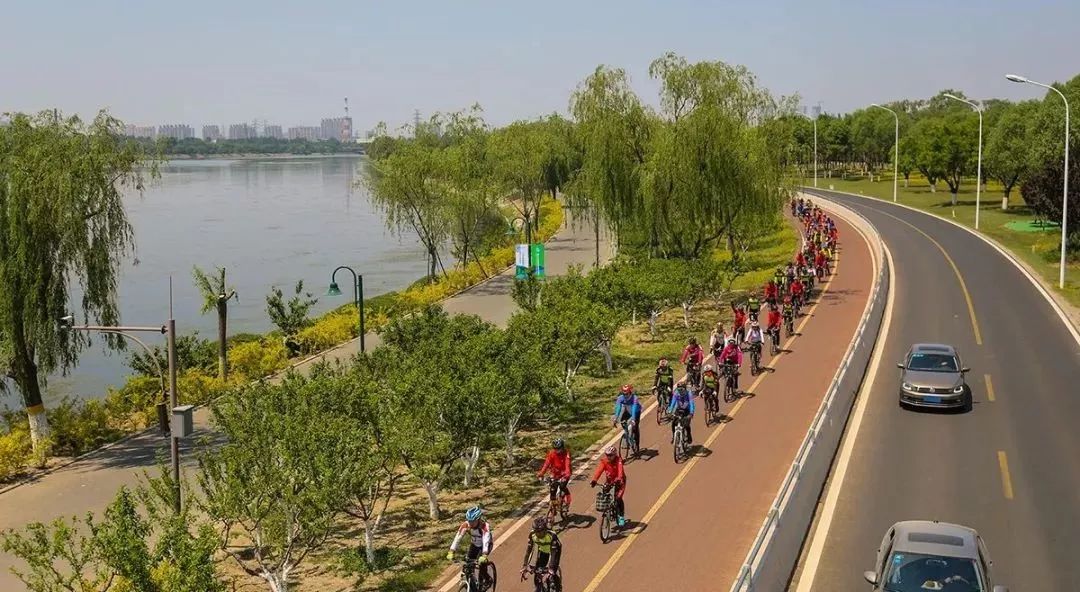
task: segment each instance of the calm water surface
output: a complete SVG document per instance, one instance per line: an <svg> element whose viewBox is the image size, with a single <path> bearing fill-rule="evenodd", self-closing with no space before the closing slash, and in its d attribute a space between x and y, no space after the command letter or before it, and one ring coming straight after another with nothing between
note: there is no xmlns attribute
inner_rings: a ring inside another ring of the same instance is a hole
<svg viewBox="0 0 1080 592"><path fill-rule="evenodd" d="M130 195L125 202L135 233L136 251L123 266L118 289L122 323L133 325L161 325L169 316L169 275L173 278L174 313L180 335L196 331L204 338L216 339L216 313L200 314L201 300L190 276L194 264L208 271L219 265L227 268L228 282L236 288L240 301L230 303L230 333L267 331L272 328L265 311L265 296L274 285L290 293L298 278L320 300L313 311L323 312L349 301L351 276L340 272L337 278L346 297L325 297L330 272L338 265L349 265L364 275L366 296L370 297L406 286L426 273L423 250L413 237L396 238L387 231L381 214L371 205L366 189L356 186L363 162L359 157L324 157L281 160L245 160L173 161L161 168L161 178L149 185L142 196ZM79 366L67 376L49 379L47 403L66 395L87 398L102 397L109 385L121 385L130 372L125 363L127 353L104 353L100 340L95 338L93 347L83 353ZM163 343L163 337L146 333L148 343ZM19 400L9 394L2 402L17 407Z"/></svg>

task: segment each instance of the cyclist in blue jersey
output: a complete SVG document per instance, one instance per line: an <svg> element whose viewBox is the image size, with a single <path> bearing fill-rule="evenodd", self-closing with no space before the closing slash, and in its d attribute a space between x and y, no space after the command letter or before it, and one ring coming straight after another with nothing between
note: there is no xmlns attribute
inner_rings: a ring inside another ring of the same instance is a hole
<svg viewBox="0 0 1080 592"><path fill-rule="evenodd" d="M639 448L641 445L640 432L639 427L642 410L642 406L631 384L626 384L621 389L620 393L615 401L613 416L613 425L632 420L632 435Z"/></svg>
<svg viewBox="0 0 1080 592"><path fill-rule="evenodd" d="M673 419L671 423L672 429L672 442L674 442L675 427L677 423L681 423L686 431L686 442L688 446L692 443L691 420L695 412L694 394L688 387L686 381L682 380L678 384L675 390L672 394L671 401L668 408L668 413Z"/></svg>

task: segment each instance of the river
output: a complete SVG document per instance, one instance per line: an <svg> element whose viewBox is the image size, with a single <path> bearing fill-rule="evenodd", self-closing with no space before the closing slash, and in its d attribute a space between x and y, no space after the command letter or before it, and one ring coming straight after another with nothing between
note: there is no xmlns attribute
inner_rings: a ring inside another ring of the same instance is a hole
<svg viewBox="0 0 1080 592"><path fill-rule="evenodd" d="M296 280L304 279L305 288L320 299L312 314L324 312L349 301L351 276L338 275L345 297L325 297L330 273L337 265L349 265L364 275L365 295L370 297L405 287L425 274L425 257L418 241L409 235L398 239L387 230L381 213L371 204L366 190L357 184L364 159L353 156L276 159L171 161L162 165L160 178L149 183L142 195L125 196L126 210L134 230L136 250L122 265L118 288L122 324L160 326L169 316L169 276L173 281L173 307L179 335L198 331L201 338L216 339L216 313L200 314L201 298L191 278L194 264L209 272L219 265L227 268L227 280L237 291L239 300L230 303L229 332L265 332L272 328L265 310L265 295L276 285L289 295ZM109 385L121 385L131 373L126 364L127 354L105 352L100 338L94 337L92 347L84 351L77 367L66 376L50 377L45 396L47 405L65 397L101 398ZM0 401L10 407L19 407L17 395L8 394ZM163 343L161 336L147 334L150 343Z"/></svg>

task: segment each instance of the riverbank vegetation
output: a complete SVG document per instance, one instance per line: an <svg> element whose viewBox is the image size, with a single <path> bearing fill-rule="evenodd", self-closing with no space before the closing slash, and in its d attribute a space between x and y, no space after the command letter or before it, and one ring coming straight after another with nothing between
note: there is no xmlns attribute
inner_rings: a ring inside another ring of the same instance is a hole
<svg viewBox="0 0 1080 592"><path fill-rule="evenodd" d="M271 590L336 588L424 590L444 566L438 562L460 510L481 503L494 523L514 516L537 488L531 475L552 436L564 437L576 454L586 450L611 426L606 416L618 385L634 381L645 394L658 356L676 357L689 335L705 336L739 290L756 286L792 256L798 236L780 215L791 191L784 186L782 160L791 131L783 117L794 101L772 97L745 68L718 62L691 63L670 53L655 61L649 71L661 87L659 110L650 109L635 94L624 71L600 66L572 95L570 119L553 116L491 130L475 108L444 116L380 142L365 178L394 231L414 233L425 246L451 242L459 260L457 270L445 268L438 248L428 248L428 278L411 290L368 306L385 344L351 360L287 375L282 381L245 382L279 366L287 356L282 337L234 337L228 348L229 381L217 377L218 349L198 340L186 345L181 395L210 401L215 437L198 447L199 465L185 498L195 512L184 516L188 537L207 536L216 543L215 583L230 580ZM470 315L451 316L432 304L450 291L454 275L488 274L510 262L510 245L522 236L540 242L560 225L563 205L580 211L612 234L618 253L610 265L554 278L521 280L512 291L519 309L502 328ZM194 554L120 554L152 544L151 526L110 529L127 545L93 545L92 564L128 580L137 576L157 590L186 590L165 576ZM286 300L277 307L303 351L322 348L319 335L354 329L355 310L344 308L312 326L296 323ZM113 405L160 396L160 383L147 375L140 390L115 395ZM46 547L19 547L17 533L4 535L9 552L60 558ZM30 526L46 539L69 522ZM112 512L104 521L132 524L127 512ZM180 536L184 549L203 549L199 541ZM168 487L160 481L149 480L148 492ZM139 514L156 515L150 502Z"/></svg>
<svg viewBox="0 0 1080 592"><path fill-rule="evenodd" d="M146 152L156 152L166 156L175 157L180 156L192 158L206 157L210 158L243 155L310 155L333 154L364 154L364 147L360 144L342 142L336 139L323 140L287 139L265 137L248 139L224 139L211 141L195 138L178 139L164 137L159 139L141 138L131 138L126 141L138 146Z"/></svg>

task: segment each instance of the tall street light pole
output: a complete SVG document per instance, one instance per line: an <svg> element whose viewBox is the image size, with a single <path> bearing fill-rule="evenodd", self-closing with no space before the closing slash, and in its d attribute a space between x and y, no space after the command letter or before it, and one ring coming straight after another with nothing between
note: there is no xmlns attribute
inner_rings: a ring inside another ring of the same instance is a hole
<svg viewBox="0 0 1080 592"><path fill-rule="evenodd" d="M1061 97L1065 105L1065 133L1064 180L1062 210L1060 263L1059 278L1059 288L1064 289L1065 280L1066 260L1067 218L1069 174L1069 146L1070 142L1069 105L1067 98L1060 90L1050 85L1031 80L1025 77L1013 74L1007 74L1006 78L1010 81L1020 83L1027 83L1042 87L1053 91Z"/></svg>
<svg viewBox="0 0 1080 592"><path fill-rule="evenodd" d="M144 348L158 371L164 390L165 384L165 377L159 362L151 349L140 339L131 333L146 332L164 334L167 338L169 407L174 410L178 405L176 370L175 321L171 318L163 326L104 326L90 325L74 326L74 315L69 315L60 319L60 325L62 329L74 331L96 332L119 335L134 341ZM179 514L181 507L179 438L177 434L170 432L170 452L172 469L173 503L174 510Z"/></svg>
<svg viewBox="0 0 1080 592"><path fill-rule="evenodd" d="M983 111L981 107L974 102L946 93L944 97L964 103L972 107L978 113L979 119L978 149L977 174L977 186L975 220L974 225L976 230L979 229L981 188L982 184L981 173L982 146L983 142Z"/></svg>
<svg viewBox="0 0 1080 592"><path fill-rule="evenodd" d="M354 304L357 306L359 318L359 344L361 353L365 353L365 323L364 306L363 283L362 275L358 274L351 268L347 266L339 266L332 272L330 285L327 294L330 296L338 296L342 294L341 290L336 282L335 278L338 271L345 270L351 273L354 280L353 284L354 290Z"/></svg>
<svg viewBox="0 0 1080 592"><path fill-rule="evenodd" d="M893 115L895 123L894 159L894 171L893 194L893 201L897 203L898 160L899 135L898 128L898 114L893 110L875 103L870 106L890 112Z"/></svg>
<svg viewBox="0 0 1080 592"><path fill-rule="evenodd" d="M811 117L802 112L796 111L798 114L811 120L813 124L814 144L814 187L818 188L818 156L817 139L818 135L817 130L817 117Z"/></svg>

